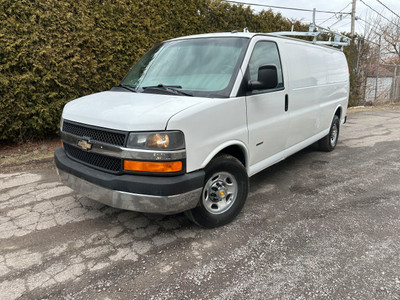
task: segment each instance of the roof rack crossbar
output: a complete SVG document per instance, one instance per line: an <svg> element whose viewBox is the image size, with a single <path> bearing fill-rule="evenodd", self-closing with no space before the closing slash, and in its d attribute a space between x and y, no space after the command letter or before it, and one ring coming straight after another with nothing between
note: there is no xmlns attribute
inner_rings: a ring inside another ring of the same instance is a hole
<svg viewBox="0 0 400 300"><path fill-rule="evenodd" d="M308 32L290 31L283 31L279 32L275 32L270 34L281 36L310 36L314 37L319 35L322 33L318 32Z"/></svg>

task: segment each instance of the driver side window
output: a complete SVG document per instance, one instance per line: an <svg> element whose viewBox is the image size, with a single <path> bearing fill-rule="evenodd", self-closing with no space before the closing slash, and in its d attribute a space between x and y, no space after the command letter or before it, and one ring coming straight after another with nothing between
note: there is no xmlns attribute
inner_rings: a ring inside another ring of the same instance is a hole
<svg viewBox="0 0 400 300"><path fill-rule="evenodd" d="M278 50L277 45L273 42L258 42L255 46L249 63L250 81L258 81L258 70L260 66L265 65L276 65L278 73L278 84L276 88L284 88L283 81L283 77L280 59Z"/></svg>

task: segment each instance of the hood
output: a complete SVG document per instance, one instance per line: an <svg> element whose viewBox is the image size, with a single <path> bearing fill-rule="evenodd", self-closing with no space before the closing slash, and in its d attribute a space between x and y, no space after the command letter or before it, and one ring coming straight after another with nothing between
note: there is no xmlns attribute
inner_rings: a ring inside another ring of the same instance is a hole
<svg viewBox="0 0 400 300"><path fill-rule="evenodd" d="M127 131L140 131L165 130L168 121L172 116L190 107L207 100L204 98L182 96L151 94L149 93L136 93L126 92L108 91L94 94L79 98L66 104L63 111L63 119L90 125Z"/></svg>

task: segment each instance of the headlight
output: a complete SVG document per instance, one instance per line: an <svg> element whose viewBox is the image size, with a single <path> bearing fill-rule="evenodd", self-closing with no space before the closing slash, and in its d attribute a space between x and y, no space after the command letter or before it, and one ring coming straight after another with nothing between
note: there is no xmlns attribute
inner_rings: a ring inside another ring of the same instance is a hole
<svg viewBox="0 0 400 300"><path fill-rule="evenodd" d="M162 150L179 150L185 148L184 134L180 131L165 131L163 132L134 132L129 134L127 145L128 148L142 149L155 150L155 149Z"/></svg>

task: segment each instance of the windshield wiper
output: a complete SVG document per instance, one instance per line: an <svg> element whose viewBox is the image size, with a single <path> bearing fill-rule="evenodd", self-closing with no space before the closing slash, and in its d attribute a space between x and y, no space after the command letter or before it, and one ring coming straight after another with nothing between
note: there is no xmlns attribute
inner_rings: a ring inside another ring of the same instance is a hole
<svg viewBox="0 0 400 300"><path fill-rule="evenodd" d="M118 87L121 87L126 89L132 92L136 92L135 93L137 92L135 88L129 85L123 84L119 84Z"/></svg>
<svg viewBox="0 0 400 300"><path fill-rule="evenodd" d="M178 90L183 88L179 85L169 85L159 84L154 86L149 86L143 87L143 90L150 89L161 89L170 92L174 94L179 94L189 96L193 96L192 94Z"/></svg>

